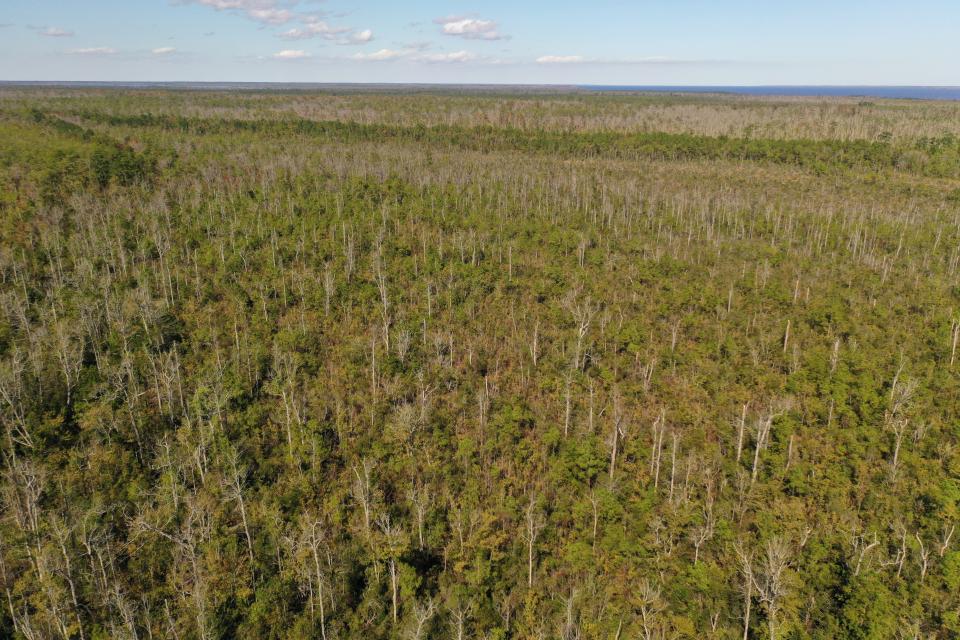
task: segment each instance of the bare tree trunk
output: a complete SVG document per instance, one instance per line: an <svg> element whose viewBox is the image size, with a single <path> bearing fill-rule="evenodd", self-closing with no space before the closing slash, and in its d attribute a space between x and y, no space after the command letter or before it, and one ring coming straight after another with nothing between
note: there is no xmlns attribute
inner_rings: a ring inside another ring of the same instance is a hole
<svg viewBox="0 0 960 640"><path fill-rule="evenodd" d="M533 583L534 551L536 541L545 524L544 518L537 509L535 496L531 495L525 514L525 526L524 537L527 543L528 577L528 588L532 588Z"/></svg>
<svg viewBox="0 0 960 640"><path fill-rule="evenodd" d="M669 493L669 502L673 503L676 469L676 457L678 445L678 438L676 431L672 431L671 434L672 443L671 458L671 467Z"/></svg>
<svg viewBox="0 0 960 640"><path fill-rule="evenodd" d="M318 591L318 598L320 612L321 635L323 640L326 640L325 617L325 611L323 589L323 577L320 564L317 544L312 544L312 554L314 561Z"/></svg>
<svg viewBox="0 0 960 640"><path fill-rule="evenodd" d="M396 625L398 617L398 589L396 569L396 560L392 557L389 561L391 582L392 606L392 617L394 625Z"/></svg>
<svg viewBox="0 0 960 640"><path fill-rule="evenodd" d="M745 403L742 408L742 411L738 429L737 445L736 452L736 462L740 462L742 454L743 440L745 432L746 422L747 404Z"/></svg>

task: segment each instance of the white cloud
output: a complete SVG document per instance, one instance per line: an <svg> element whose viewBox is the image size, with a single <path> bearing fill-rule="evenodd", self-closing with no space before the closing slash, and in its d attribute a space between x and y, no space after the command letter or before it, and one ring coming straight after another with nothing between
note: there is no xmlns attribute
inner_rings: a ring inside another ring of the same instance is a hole
<svg viewBox="0 0 960 640"><path fill-rule="evenodd" d="M367 43L373 40L373 32L369 28L364 30L358 31L351 35L349 39L350 43L355 44L360 44Z"/></svg>
<svg viewBox="0 0 960 640"><path fill-rule="evenodd" d="M178 4L195 3L212 8L218 11L228 11L244 15L253 20L263 23L273 25L285 24L294 18L295 14L288 9L282 7L278 0L173 0Z"/></svg>
<svg viewBox="0 0 960 640"><path fill-rule="evenodd" d="M545 55L536 59L536 62L540 64L567 64L584 62L584 57L577 55Z"/></svg>
<svg viewBox="0 0 960 640"><path fill-rule="evenodd" d="M462 63L477 60L477 56L471 52L463 51L447 53L421 54L413 57L413 60L430 63Z"/></svg>
<svg viewBox="0 0 960 640"><path fill-rule="evenodd" d="M283 24L290 21L294 15L291 11L283 9L254 9L247 12L248 16L257 21L275 25Z"/></svg>
<svg viewBox="0 0 960 640"><path fill-rule="evenodd" d="M108 47L91 47L89 48L82 48L70 50L69 53L79 55L112 55L117 53L116 49Z"/></svg>
<svg viewBox="0 0 960 640"><path fill-rule="evenodd" d="M43 29L38 31L39 35L47 37L70 37L74 36L74 32L70 30L66 30L58 27L47 27Z"/></svg>
<svg viewBox="0 0 960 640"><path fill-rule="evenodd" d="M350 28L337 27L333 27L324 21L320 20L313 20L306 23L303 28L293 28L277 35L282 39L291 40L310 39L318 36L327 39L335 39L350 31Z"/></svg>
<svg viewBox="0 0 960 640"><path fill-rule="evenodd" d="M333 26L322 20L312 17L304 18L305 26L290 29L281 33L277 34L279 38L287 40L300 40L318 37L344 45L355 44L364 44L373 40L373 32L369 29L351 32L350 28Z"/></svg>
<svg viewBox="0 0 960 640"><path fill-rule="evenodd" d="M303 26L294 26L275 35L279 38L290 41L310 39L318 37L344 45L353 44L363 44L369 42L374 38L371 29L355 30L351 27L341 27L330 24L322 19L326 12L305 12L293 10L300 0L168 0L174 4L197 4L217 10L241 15L265 25L272 26L285 25L293 21L300 22Z"/></svg>
<svg viewBox="0 0 960 640"><path fill-rule="evenodd" d="M176 52L176 49L172 47L159 47L161 48L156 48L151 51L153 55L167 55Z"/></svg>
<svg viewBox="0 0 960 640"><path fill-rule="evenodd" d="M485 40L500 40L508 38L498 32L498 25L495 21L455 16L434 19L435 24L441 25L442 34L470 39Z"/></svg>
<svg viewBox="0 0 960 640"><path fill-rule="evenodd" d="M407 47L403 49L381 49L375 52L354 54L350 59L360 61L376 62L396 60L405 60L423 63L460 63L484 60L472 52L462 51L439 53L423 53L421 49L414 47Z"/></svg>
<svg viewBox="0 0 960 640"><path fill-rule="evenodd" d="M302 50L282 50L272 55L271 58L278 60L296 60L305 59L311 57L310 54Z"/></svg>
<svg viewBox="0 0 960 640"><path fill-rule="evenodd" d="M308 30L297 28L293 28L289 30L276 35L278 37L287 40L295 40L308 39L313 37L317 34L312 33Z"/></svg>
<svg viewBox="0 0 960 640"><path fill-rule="evenodd" d="M383 61L392 60L404 57L409 53L401 50L393 50L384 48L374 52L368 53L359 53L355 54L350 58L360 61Z"/></svg>

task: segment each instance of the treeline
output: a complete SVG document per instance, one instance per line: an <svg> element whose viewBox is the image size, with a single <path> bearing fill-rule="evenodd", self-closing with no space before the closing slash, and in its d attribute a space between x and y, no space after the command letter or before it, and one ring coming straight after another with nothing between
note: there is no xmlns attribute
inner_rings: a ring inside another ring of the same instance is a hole
<svg viewBox="0 0 960 640"><path fill-rule="evenodd" d="M286 135L315 136L344 143L395 140L446 146L490 153L510 151L588 158L592 157L628 160L647 158L665 160L718 160L764 162L795 166L820 173L848 169L873 170L897 170L937 177L960 177L960 140L951 135L921 139L910 145L896 144L886 141L773 139L722 137L660 132L642 133L535 131L487 126L467 128L458 126L405 126L297 119L275 120L235 120L192 118L180 116L146 114L130 116L110 115L94 111L79 111L76 115L92 122L129 127L157 127L186 134L205 135L240 133L260 134L281 137Z"/></svg>

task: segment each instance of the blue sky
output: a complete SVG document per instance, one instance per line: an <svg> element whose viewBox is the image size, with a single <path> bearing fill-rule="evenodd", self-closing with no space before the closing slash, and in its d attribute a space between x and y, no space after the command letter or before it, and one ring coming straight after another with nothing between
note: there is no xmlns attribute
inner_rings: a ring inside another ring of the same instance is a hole
<svg viewBox="0 0 960 640"><path fill-rule="evenodd" d="M0 80L246 81L663 84L881 84L960 85L960 3L956 0L805 0L571 0L567 2L532 0L439 1L319 0L0 0Z"/></svg>

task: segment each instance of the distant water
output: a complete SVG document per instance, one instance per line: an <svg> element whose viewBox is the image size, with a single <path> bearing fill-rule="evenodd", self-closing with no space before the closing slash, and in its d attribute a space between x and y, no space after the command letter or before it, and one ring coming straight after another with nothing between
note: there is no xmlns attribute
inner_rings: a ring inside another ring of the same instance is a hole
<svg viewBox="0 0 960 640"><path fill-rule="evenodd" d="M662 92L693 93L721 93L763 96L838 97L852 97L925 100L960 100L960 87L886 86L642 86L590 85L582 88L598 91Z"/></svg>

